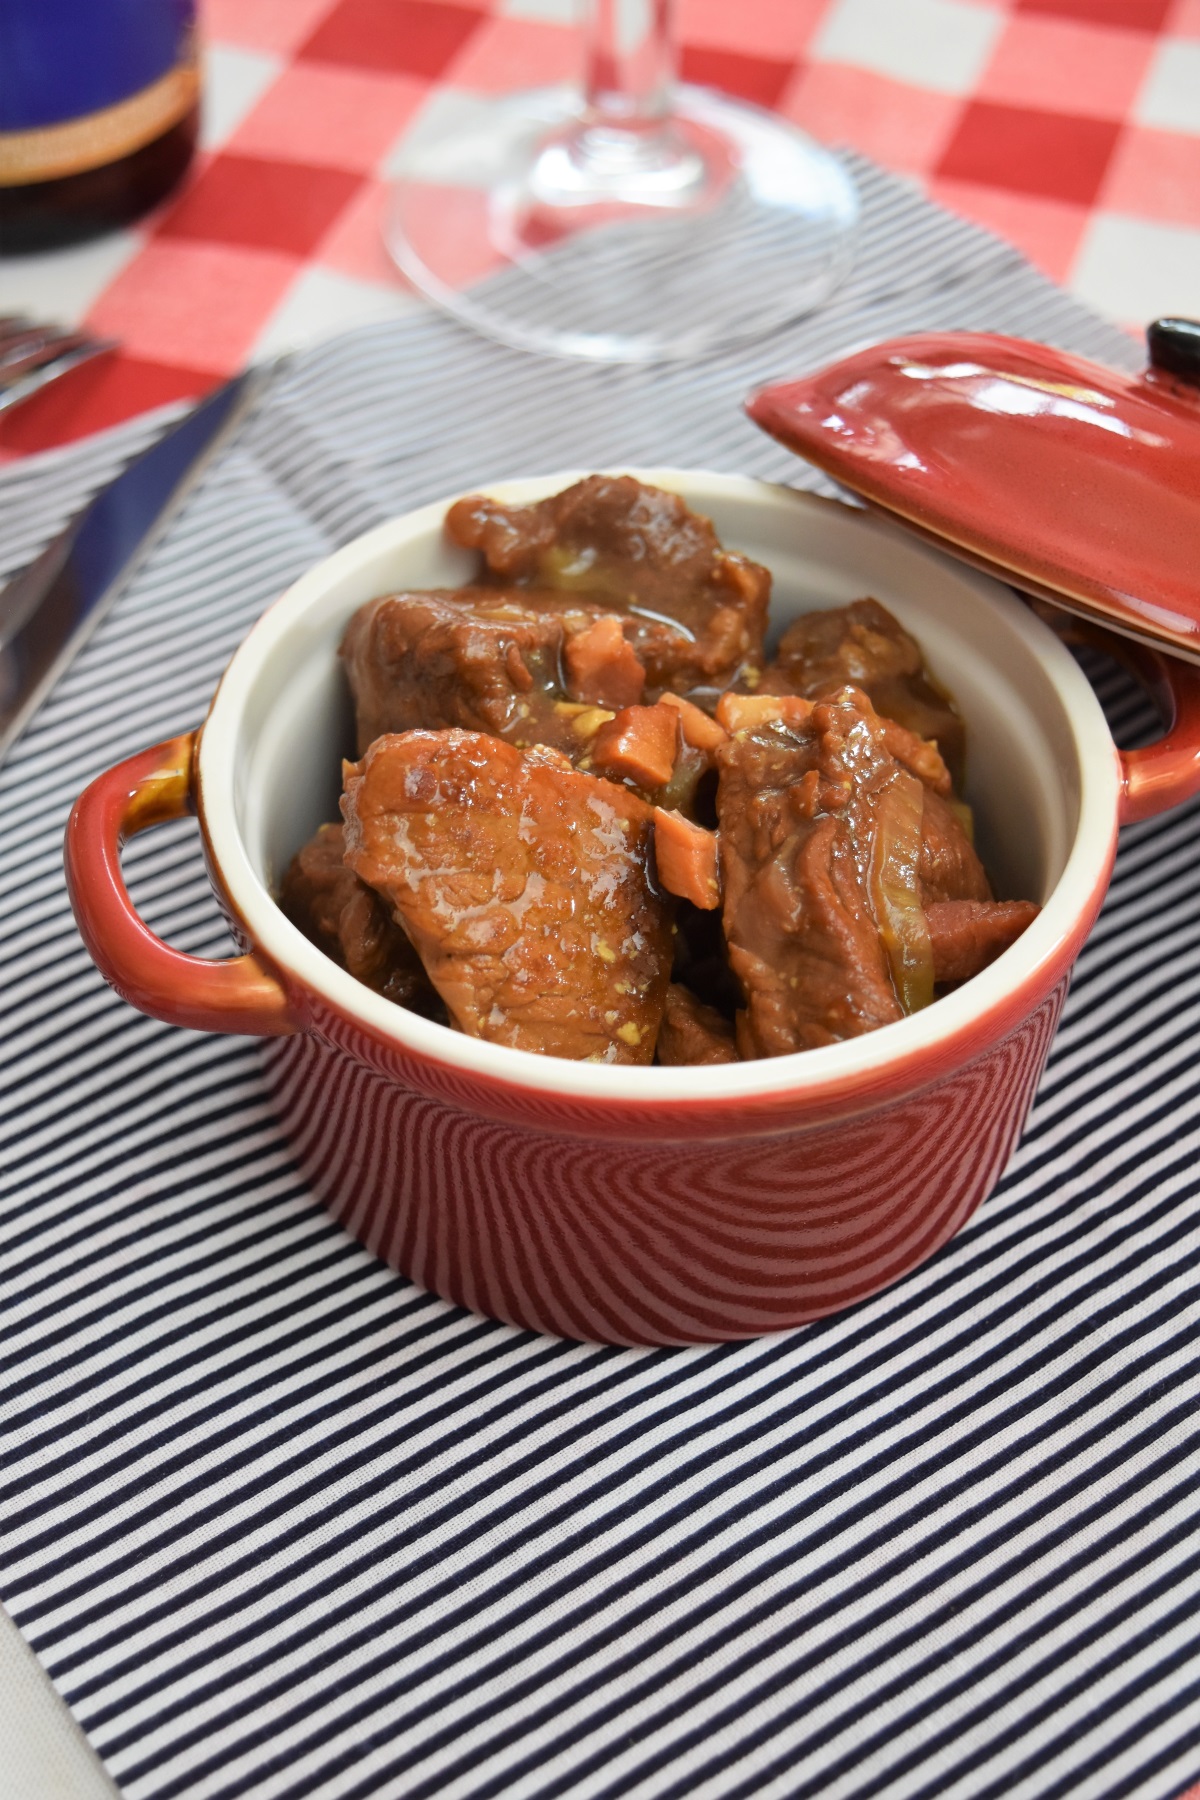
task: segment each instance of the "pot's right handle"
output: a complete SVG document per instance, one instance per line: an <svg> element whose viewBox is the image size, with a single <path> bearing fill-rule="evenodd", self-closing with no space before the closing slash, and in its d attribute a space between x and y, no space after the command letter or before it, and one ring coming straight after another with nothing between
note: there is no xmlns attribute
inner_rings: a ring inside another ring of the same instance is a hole
<svg viewBox="0 0 1200 1800"><path fill-rule="evenodd" d="M1121 791L1118 816L1121 825L1152 817L1200 794L1200 668L1149 648L1105 633L1104 649L1123 663L1153 692L1169 721L1164 736L1144 748L1118 752L1121 769Z"/></svg>
<svg viewBox="0 0 1200 1800"><path fill-rule="evenodd" d="M223 961L197 958L173 949L154 934L138 915L121 874L120 850L127 837L191 811L195 734L191 733L132 756L94 780L76 802L69 821L64 849L68 890L79 930L94 961L109 984L137 1009L172 1024L201 1030L256 1035L285 1035L303 1028L281 980L252 953Z"/></svg>
<svg viewBox="0 0 1200 1800"><path fill-rule="evenodd" d="M1028 599L1031 609L1066 643L1090 644L1124 666L1151 692L1168 722L1163 736L1145 748L1117 752L1121 773L1118 821L1122 825L1153 817L1200 794L1200 668L1041 600Z"/></svg>

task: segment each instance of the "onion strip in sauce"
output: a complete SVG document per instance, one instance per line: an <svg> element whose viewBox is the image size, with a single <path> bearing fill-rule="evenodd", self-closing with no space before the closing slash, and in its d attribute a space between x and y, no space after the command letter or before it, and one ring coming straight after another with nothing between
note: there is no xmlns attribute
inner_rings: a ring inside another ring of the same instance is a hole
<svg viewBox="0 0 1200 1800"><path fill-rule="evenodd" d="M920 781L903 771L885 788L876 805L867 889L899 1001L906 1015L929 1005L934 997L934 969L932 945L919 887L923 790Z"/></svg>

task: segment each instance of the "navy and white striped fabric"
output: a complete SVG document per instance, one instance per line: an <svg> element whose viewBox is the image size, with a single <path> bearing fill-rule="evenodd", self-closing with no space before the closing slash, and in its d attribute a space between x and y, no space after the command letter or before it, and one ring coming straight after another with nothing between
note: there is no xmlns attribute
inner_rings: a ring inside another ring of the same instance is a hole
<svg viewBox="0 0 1200 1800"><path fill-rule="evenodd" d="M746 389L902 329L968 327L1016 331L1136 367L1137 348L1033 273L1014 253L860 163L868 224L854 281L818 316L767 345L697 367L652 372L565 366L506 352L423 315L299 356L201 487L0 772L0 1235L3 1325L0 1595L130 1800L204 1796L590 1797L1172 1800L1200 1776L1200 1281L1200 916L1200 806L1127 832L1108 904L1084 956L1030 1128L1001 1188L960 1236L916 1275L852 1312L782 1338L697 1350L629 1351L537 1338L456 1310L409 1285L346 1238L305 1189L271 1120L254 1043L171 1030L133 1012L106 990L73 931L59 847L70 799L90 777L130 751L197 723L224 663L259 610L317 556L388 514L504 474L666 461L803 481L805 472L740 416ZM153 420L0 476L0 565L13 568L156 427ZM228 947L189 825L137 839L126 860L144 916L176 945L211 956ZM1104 677L1120 732L1145 731L1146 711L1119 679Z"/></svg>

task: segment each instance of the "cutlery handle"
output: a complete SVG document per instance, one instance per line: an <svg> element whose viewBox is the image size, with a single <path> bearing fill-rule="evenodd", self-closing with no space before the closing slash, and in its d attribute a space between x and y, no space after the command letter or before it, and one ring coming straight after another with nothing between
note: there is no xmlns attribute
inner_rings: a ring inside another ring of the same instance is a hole
<svg viewBox="0 0 1200 1800"><path fill-rule="evenodd" d="M80 933L103 976L126 1001L155 1018L187 1028L258 1036L290 1034L302 1029L302 1023L279 977L253 953L222 961L192 957L168 946L139 917L122 877L120 849L129 836L191 812L195 733L189 733L129 757L93 781L75 803L68 825L64 851L68 891Z"/></svg>

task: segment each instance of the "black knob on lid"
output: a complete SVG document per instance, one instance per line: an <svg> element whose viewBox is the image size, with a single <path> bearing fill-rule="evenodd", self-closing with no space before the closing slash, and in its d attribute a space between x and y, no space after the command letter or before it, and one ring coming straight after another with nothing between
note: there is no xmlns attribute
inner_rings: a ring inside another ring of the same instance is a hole
<svg viewBox="0 0 1200 1800"><path fill-rule="evenodd" d="M1172 318L1165 318L1154 321L1147 329L1147 339L1151 366L1190 384L1200 386L1200 321Z"/></svg>

